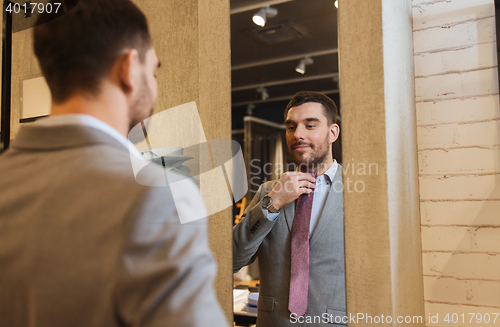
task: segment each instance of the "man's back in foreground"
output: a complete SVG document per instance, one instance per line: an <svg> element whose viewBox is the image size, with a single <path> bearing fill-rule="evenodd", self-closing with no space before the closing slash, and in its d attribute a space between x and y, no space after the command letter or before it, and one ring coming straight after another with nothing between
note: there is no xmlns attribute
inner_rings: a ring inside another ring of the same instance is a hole
<svg viewBox="0 0 500 327"><path fill-rule="evenodd" d="M96 129L84 126L43 127L34 125L23 130L8 152L0 157L0 260L0 326L92 326L147 325L155 320L166 325L203 325L205 319L219 320L221 313L217 303L211 303L217 310L206 311L204 302L213 300L212 284L216 269L208 247L205 223L180 224L173 200L166 187L148 187L139 184L134 178L128 150L111 137ZM193 190L186 190L186 200L195 206L197 191L193 183ZM158 176L159 167L148 167L151 181Z"/></svg>
<svg viewBox="0 0 500 327"><path fill-rule="evenodd" d="M193 183L183 183L182 189L176 189L175 204L168 185L161 187L144 186L165 183L164 171L158 166L148 165L135 177L131 161L139 155L127 139L128 132L151 115L157 96L156 71L160 65L150 38L146 18L130 0L80 0L75 8L57 18L41 15L45 22L34 29L34 50L52 95L51 116L29 125L22 126L10 149L0 156L0 326L12 327L23 326L57 327L62 326L228 326L212 286L216 268L207 241L206 220L181 225L178 215L198 214L205 209L198 190Z"/></svg>

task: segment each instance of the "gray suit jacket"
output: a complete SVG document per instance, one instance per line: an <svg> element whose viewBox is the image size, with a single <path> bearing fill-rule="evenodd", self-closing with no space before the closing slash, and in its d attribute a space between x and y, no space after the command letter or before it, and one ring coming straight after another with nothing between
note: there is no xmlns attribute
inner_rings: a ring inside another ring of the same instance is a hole
<svg viewBox="0 0 500 327"><path fill-rule="evenodd" d="M346 312L345 289L344 231L342 192L342 169L340 165L333 181L324 207L317 225L310 238L310 268L308 312L304 318L304 324L290 317L288 307L289 283L290 279L291 233L295 210L295 201L285 206L275 221L269 221L263 214L260 202L263 197L272 190L276 181L263 183L247 208L245 216L233 229L233 268L235 272L254 261L257 256L259 260L260 286L257 327L312 326L331 326L330 322L340 322Z"/></svg>
<svg viewBox="0 0 500 327"><path fill-rule="evenodd" d="M216 266L208 245L206 220L181 225L169 189L165 187L150 187L141 185L135 180L128 151L123 145L105 133L91 127L75 126L45 127L35 125L23 127L9 150L0 157L0 326L12 327L31 326L43 327L66 326L78 327L147 326L228 326L213 289ZM158 165L143 173L143 181L158 175ZM194 206L199 205L186 194L186 201Z"/></svg>

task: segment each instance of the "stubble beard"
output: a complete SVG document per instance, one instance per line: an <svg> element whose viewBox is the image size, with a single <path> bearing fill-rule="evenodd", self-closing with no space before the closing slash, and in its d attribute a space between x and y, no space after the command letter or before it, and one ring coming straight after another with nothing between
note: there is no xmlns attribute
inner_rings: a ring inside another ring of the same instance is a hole
<svg viewBox="0 0 500 327"><path fill-rule="evenodd" d="M145 106L148 106L151 101L149 91L146 86L147 84L145 76L142 76L141 88L138 93L138 96L132 104L129 110L129 131L135 126L143 121L147 118L151 116L153 112L153 107L150 108L148 113L145 115Z"/></svg>
<svg viewBox="0 0 500 327"><path fill-rule="evenodd" d="M317 151L315 145L311 143L305 143L297 142L288 148L294 162L297 166L298 170L302 172L309 172L321 170L323 167L326 171L326 161L329 154L328 147L328 134L325 140L325 147L318 148ZM306 144L311 147L311 151L310 155L306 160L302 159L302 155L298 154L292 147L299 144Z"/></svg>

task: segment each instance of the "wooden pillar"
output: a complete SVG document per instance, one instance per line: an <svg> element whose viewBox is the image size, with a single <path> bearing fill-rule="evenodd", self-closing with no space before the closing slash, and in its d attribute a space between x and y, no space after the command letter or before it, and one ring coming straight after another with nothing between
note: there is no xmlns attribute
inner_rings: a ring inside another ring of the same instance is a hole
<svg viewBox="0 0 500 327"><path fill-rule="evenodd" d="M231 139L230 49L230 28L229 1L205 0L133 0L147 16L155 48L162 65L157 74L158 88L158 98L153 114L187 103L195 101L201 121L206 139ZM218 273L215 283L218 298L226 314L229 322L233 320L232 307L232 208L228 208L209 217L209 229L210 245L218 263Z"/></svg>
<svg viewBox="0 0 500 327"><path fill-rule="evenodd" d="M347 311L353 316L364 314L374 317L385 317L385 325L408 325L406 320L398 324L397 316L412 317L411 325L424 325L423 284L422 276L417 157L416 124L415 115L411 0L339 0L339 42L343 148L346 267L347 297ZM369 319L361 319L349 325L370 325ZM387 316L391 316L391 322L387 322Z"/></svg>

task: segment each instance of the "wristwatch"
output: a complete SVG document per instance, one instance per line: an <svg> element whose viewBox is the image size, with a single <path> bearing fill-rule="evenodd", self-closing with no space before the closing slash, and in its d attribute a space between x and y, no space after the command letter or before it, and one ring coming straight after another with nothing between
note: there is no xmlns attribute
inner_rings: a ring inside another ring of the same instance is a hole
<svg viewBox="0 0 500 327"><path fill-rule="evenodd" d="M274 213L279 212L279 209L277 209L273 206L273 202L272 198L268 195L267 195L262 199L261 204L262 208L267 210L270 213Z"/></svg>

